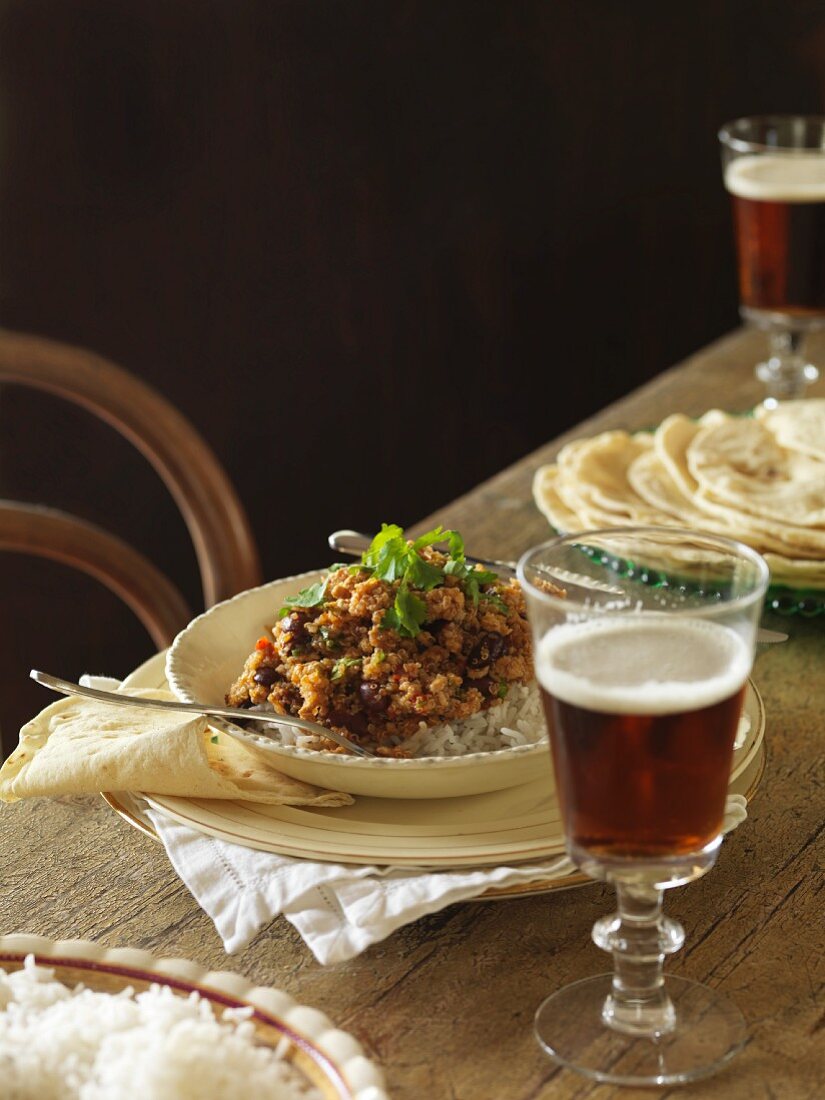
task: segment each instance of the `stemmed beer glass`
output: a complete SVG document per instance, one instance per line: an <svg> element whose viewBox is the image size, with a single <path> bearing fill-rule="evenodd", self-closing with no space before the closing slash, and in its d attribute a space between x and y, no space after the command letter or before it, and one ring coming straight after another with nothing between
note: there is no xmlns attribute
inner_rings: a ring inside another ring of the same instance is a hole
<svg viewBox="0 0 825 1100"><path fill-rule="evenodd" d="M719 132L725 188L731 195L739 275L740 313L745 322L768 331L771 348L768 359L756 366L756 375L766 385L767 405L804 396L807 385L817 379L819 371L801 354L805 333L825 325L825 117L770 115L739 118L724 125Z"/></svg>
<svg viewBox="0 0 825 1100"><path fill-rule="evenodd" d="M738 542L683 529L642 527L600 530L556 538L527 552L517 565L534 639L534 660L548 725L559 801L569 856L586 874L614 885L619 911L596 922L592 934L597 945L613 955L613 971L560 989L539 1006L534 1025L539 1042L558 1062L599 1081L643 1085L672 1085L707 1075L726 1063L743 1045L747 1032L739 1009L714 989L678 977L663 978L663 958L683 945L683 928L662 914L662 891L698 878L712 867L719 849L734 746L769 574L762 556Z"/></svg>

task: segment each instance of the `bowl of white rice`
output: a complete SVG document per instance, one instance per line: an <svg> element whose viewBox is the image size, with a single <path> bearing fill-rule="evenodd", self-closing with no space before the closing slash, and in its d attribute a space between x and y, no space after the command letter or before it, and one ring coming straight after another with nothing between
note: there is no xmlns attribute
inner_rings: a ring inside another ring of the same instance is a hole
<svg viewBox="0 0 825 1100"><path fill-rule="evenodd" d="M313 748L290 727L280 727L280 736L273 737L271 729L261 734L235 726L233 735L283 773L317 786L358 795L387 798L439 798L481 794L527 783L546 771L548 784L553 782L552 766L538 688L535 683L512 688L504 702L453 724L430 727L423 725L404 745L412 755L406 758L383 757L367 758Z"/></svg>
<svg viewBox="0 0 825 1100"><path fill-rule="evenodd" d="M404 742L403 748L411 756L365 758L315 747L313 737L291 727L260 726L261 733L235 726L234 736L285 774L320 787L364 796L396 798L438 798L486 793L526 783L546 771L548 783L552 783L552 767L538 686L534 682L511 686L504 700L470 717L446 725L428 726L422 722L418 732ZM319 574L311 573L267 583L216 605L192 621L176 638L166 657L166 676L170 690L182 701L223 705L226 691L258 637L267 632L282 598ZM131 677L126 686L151 686ZM239 718L254 718L253 711L239 711Z"/></svg>
<svg viewBox="0 0 825 1100"><path fill-rule="evenodd" d="M382 1073L352 1036L334 1027L322 1012L298 1004L287 994L272 987L257 987L238 974L208 971L185 959L158 959L141 950L104 948L84 940L51 941L42 937L17 934L0 938L0 1094L19 1100L125 1100L143 1096L155 1100L233 1100L242 1095L262 1100L388 1100Z"/></svg>

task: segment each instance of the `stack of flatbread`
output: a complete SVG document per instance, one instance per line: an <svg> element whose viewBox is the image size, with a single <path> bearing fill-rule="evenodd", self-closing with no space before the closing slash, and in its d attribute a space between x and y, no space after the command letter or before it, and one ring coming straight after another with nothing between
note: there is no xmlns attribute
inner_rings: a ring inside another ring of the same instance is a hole
<svg viewBox="0 0 825 1100"><path fill-rule="evenodd" d="M564 534L602 527L653 524L699 529L741 540L763 554L771 570L772 584L825 589L825 398L785 402L772 410L760 407L753 416L735 416L713 409L696 421L681 414L670 415L654 432L609 431L594 437L573 441L562 449L555 463L537 469L533 484L534 501L555 529Z"/></svg>
<svg viewBox="0 0 825 1100"><path fill-rule="evenodd" d="M49 706L22 728L18 746L0 768L0 801L12 802L25 798L121 790L209 799L234 799L272 804L334 806L350 804L355 800L348 794L320 789L283 774L224 731L219 733L203 718L186 719L179 714L65 698ZM132 689L130 695L174 699L169 692Z"/></svg>

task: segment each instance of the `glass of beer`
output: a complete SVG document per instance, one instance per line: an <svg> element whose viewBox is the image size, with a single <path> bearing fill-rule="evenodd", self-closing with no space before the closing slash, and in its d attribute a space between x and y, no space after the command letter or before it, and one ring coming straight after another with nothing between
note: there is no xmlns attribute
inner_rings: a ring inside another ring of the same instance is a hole
<svg viewBox="0 0 825 1100"><path fill-rule="evenodd" d="M719 132L725 186L731 197L737 255L741 317L748 323L768 331L770 344L769 358L756 366L757 377L766 384L767 405L804 396L807 386L818 377L818 369L801 354L806 333L825 324L825 117L769 115L740 118L725 124Z"/></svg>
<svg viewBox="0 0 825 1100"><path fill-rule="evenodd" d="M527 552L517 565L534 639L534 663L548 727L557 793L569 856L587 875L614 885L618 911L597 921L591 934L597 945L613 955L613 972L568 985L548 997L535 1014L535 1031L542 1046L558 1062L601 1082L667 1086L703 1077L725 1064L744 1044L747 1032L739 1008L712 988L663 973L664 956L681 948L683 928L662 914L663 890L697 879L713 866L720 845L735 742L769 573L763 557L738 542L686 529L642 527L599 530L556 538Z"/></svg>

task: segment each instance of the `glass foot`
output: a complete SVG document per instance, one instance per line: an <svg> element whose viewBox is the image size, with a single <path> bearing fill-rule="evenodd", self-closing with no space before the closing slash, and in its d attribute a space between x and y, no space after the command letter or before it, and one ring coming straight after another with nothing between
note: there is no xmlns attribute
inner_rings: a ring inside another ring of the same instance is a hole
<svg viewBox="0 0 825 1100"><path fill-rule="evenodd" d="M708 1076L722 1068L747 1042L747 1029L743 1016L735 1004L714 990L698 983L672 976L665 979L665 988L675 1009L675 1023L671 1029L655 1038L641 1037L615 1030L605 1023L603 1012L613 987L613 974L605 974L569 985L546 999L535 1014L535 1032L540 1045L558 1063L596 1081L623 1085L660 1086L680 1084Z"/></svg>
<svg viewBox="0 0 825 1100"><path fill-rule="evenodd" d="M774 327L769 330L771 353L767 360L756 365L754 374L764 384L766 391L765 405L769 408L775 408L780 401L798 399L804 397L808 386L819 378L819 370L802 355L802 346L805 334L805 329L792 329L784 326L778 329ZM743 311L743 315L752 319L757 315Z"/></svg>

